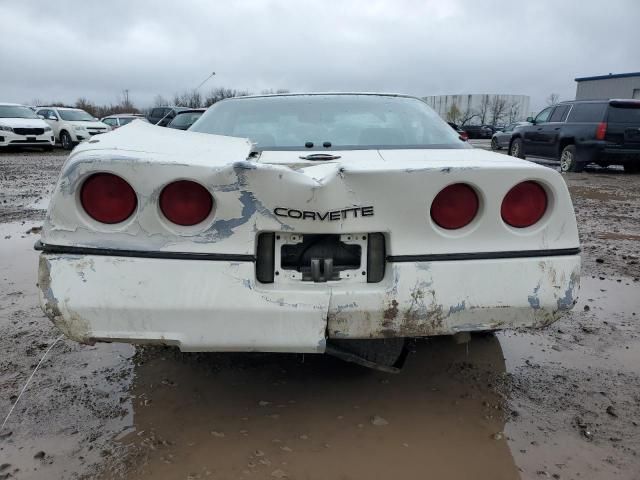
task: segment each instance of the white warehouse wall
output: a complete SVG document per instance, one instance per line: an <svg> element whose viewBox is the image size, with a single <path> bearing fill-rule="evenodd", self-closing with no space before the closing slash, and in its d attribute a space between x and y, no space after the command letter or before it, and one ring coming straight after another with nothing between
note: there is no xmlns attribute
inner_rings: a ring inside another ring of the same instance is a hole
<svg viewBox="0 0 640 480"><path fill-rule="evenodd" d="M510 121L520 121L531 115L530 106L530 97L525 95L491 94L468 94L464 95L443 95L422 97L426 103L438 113L446 121L455 121L451 116L457 112L460 112L459 120L469 117L475 113L476 115L465 123L469 124L490 124L493 117L493 106L502 102L505 106L505 110L497 119L496 124L504 124ZM485 118L483 123L481 116L483 110L485 110Z"/></svg>

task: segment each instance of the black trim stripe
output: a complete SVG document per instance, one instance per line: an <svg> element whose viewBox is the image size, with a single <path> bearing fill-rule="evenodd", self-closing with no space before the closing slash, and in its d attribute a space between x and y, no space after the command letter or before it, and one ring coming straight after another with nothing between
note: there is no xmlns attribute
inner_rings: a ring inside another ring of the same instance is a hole
<svg viewBox="0 0 640 480"><path fill-rule="evenodd" d="M230 254L210 253L176 252L154 251L128 250L99 248L79 247L63 246L44 244L38 240L34 246L35 250L53 254L91 255L125 257L149 258L168 259L193 260L221 261L244 262L256 262L255 255Z"/></svg>
<svg viewBox="0 0 640 480"><path fill-rule="evenodd" d="M253 255L208 253L149 251L63 246L45 244L39 241L34 245L34 249L45 253L60 254L92 255L107 256L170 259L220 261L255 262L257 258ZM580 248L569 248L565 249L528 250L518 251L459 253L447 254L409 255L387 256L387 262L422 262L495 259L524 258L558 256L576 255L580 253Z"/></svg>
<svg viewBox="0 0 640 480"><path fill-rule="evenodd" d="M580 248L568 248L566 249L526 250L520 251L486 252L462 253L442 254L420 255L409 255L387 256L387 261L392 262L424 262L443 261L466 260L501 259L557 256L576 255L580 253Z"/></svg>

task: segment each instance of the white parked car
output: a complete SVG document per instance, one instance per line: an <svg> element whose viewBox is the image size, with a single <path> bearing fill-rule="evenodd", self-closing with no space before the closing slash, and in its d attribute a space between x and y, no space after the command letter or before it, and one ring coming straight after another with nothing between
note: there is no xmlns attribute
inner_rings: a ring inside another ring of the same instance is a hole
<svg viewBox="0 0 640 480"><path fill-rule="evenodd" d="M40 147L47 151L52 149L54 145L53 133L51 127L36 114L29 107L18 104L10 103L0 103L0 147Z"/></svg>
<svg viewBox="0 0 640 480"><path fill-rule="evenodd" d="M327 352L353 361L393 369L407 338L515 328L541 328L553 322L575 304L579 287L580 251L575 217L566 184L557 171L525 161L470 147L420 99L396 95L350 94L300 94L234 98L215 103L187 132L159 128L139 122L77 147L65 163L50 203L40 243L39 285L43 310L67 336L80 342L113 341L175 345L186 351Z"/></svg>
<svg viewBox="0 0 640 480"><path fill-rule="evenodd" d="M92 137L92 136L110 131L110 127L83 110L75 108L61 107L53 107L39 106L36 110L37 114L42 116L52 129L53 129L56 141L61 144L64 149L71 150L73 146Z"/></svg>
<svg viewBox="0 0 640 480"><path fill-rule="evenodd" d="M148 123L148 121L143 114L115 114L103 118L99 121L109 126L113 130L130 123L135 120L139 120Z"/></svg>

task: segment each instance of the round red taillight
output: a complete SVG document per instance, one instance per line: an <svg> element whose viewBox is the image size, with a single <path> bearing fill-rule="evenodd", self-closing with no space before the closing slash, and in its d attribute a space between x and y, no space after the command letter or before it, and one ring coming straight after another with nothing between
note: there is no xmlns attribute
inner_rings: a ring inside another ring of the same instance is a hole
<svg viewBox="0 0 640 480"><path fill-rule="evenodd" d="M81 204L88 215L96 221L107 224L114 224L122 222L131 216L135 210L137 205L137 198L133 189L128 182L116 175L109 173L97 173L90 176L83 184L81 189L80 198Z"/></svg>
<svg viewBox="0 0 640 480"><path fill-rule="evenodd" d="M525 181L514 186L505 196L502 202L501 211L501 215L504 222L513 227L520 228L525 228L533 225L539 221L545 213L547 208L547 195L543 187L538 183L531 181Z"/></svg>
<svg viewBox="0 0 640 480"><path fill-rule="evenodd" d="M167 185L162 191L160 197L160 208L165 217L173 223L183 226L191 226L202 222L208 217L213 207L213 199L208 190L201 185L195 182L186 180L180 180Z"/></svg>
<svg viewBox="0 0 640 480"><path fill-rule="evenodd" d="M479 200L477 195L473 188L466 184L458 183L446 187L437 194L431 205L431 217L436 224L445 229L459 229L469 224L475 217L478 211L479 205Z"/></svg>

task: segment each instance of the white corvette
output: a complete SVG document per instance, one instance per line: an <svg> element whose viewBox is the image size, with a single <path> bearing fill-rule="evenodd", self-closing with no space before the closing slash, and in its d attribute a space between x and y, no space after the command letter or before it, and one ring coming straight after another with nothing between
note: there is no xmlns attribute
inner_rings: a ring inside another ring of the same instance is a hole
<svg viewBox="0 0 640 480"><path fill-rule="evenodd" d="M43 310L67 336L80 342L110 341L171 344L185 351L329 352L355 361L393 364L407 337L547 326L575 304L579 286L580 263L578 234L570 196L561 175L554 170L507 156L471 148L421 100L406 96L363 94L302 94L235 98L216 103L186 133L138 122L83 143L72 152L60 175L42 232L39 282Z"/></svg>

